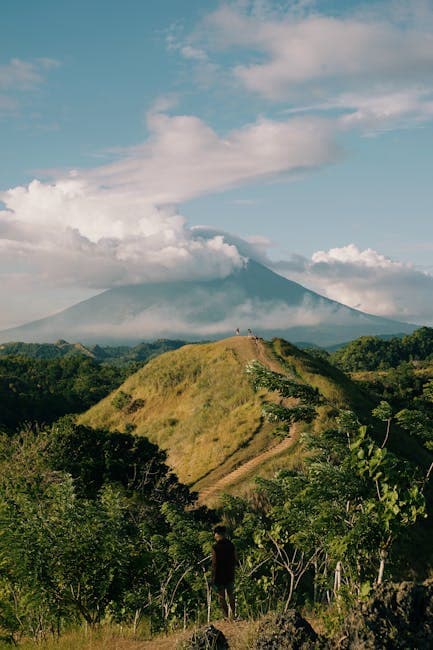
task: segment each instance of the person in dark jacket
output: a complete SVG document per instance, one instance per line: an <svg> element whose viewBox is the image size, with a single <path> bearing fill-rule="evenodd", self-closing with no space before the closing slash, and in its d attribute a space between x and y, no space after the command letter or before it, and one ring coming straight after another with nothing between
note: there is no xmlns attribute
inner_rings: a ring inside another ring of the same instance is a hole
<svg viewBox="0 0 433 650"><path fill-rule="evenodd" d="M234 583L237 560L235 548L233 544L226 536L226 527L219 525L214 528L214 537L216 542L212 549L212 582L218 594L221 608L225 617L229 618L229 609L226 597L226 593L229 601L231 617L234 617L235 613Z"/></svg>

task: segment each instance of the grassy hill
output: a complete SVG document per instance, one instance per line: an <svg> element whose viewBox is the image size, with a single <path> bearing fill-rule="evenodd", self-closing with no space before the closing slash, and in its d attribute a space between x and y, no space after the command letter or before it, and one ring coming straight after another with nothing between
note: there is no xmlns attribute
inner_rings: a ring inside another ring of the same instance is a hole
<svg viewBox="0 0 433 650"><path fill-rule="evenodd" d="M245 490L257 474L268 475L280 468L299 461L297 439L303 423L292 428L290 439L282 441L273 434L274 427L262 418L263 401L277 398L265 391L254 392L245 371L246 362L256 359L271 369L317 387L331 404L320 407L318 420L312 426L322 428L328 424L336 408L351 408L358 412L367 414L373 406L367 396L347 376L323 359L315 357L280 339L275 339L270 343L241 336L204 344L187 345L177 350L163 354L129 377L122 386L80 417L80 422L95 427L104 427L123 431L134 430L135 434L144 435L167 451L169 463L181 480L200 492L207 502L212 502L221 491L241 493Z"/></svg>

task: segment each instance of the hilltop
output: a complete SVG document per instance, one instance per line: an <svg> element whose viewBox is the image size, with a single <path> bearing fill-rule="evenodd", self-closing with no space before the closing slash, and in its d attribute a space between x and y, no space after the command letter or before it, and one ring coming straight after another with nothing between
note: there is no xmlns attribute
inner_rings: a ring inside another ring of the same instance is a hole
<svg viewBox="0 0 433 650"><path fill-rule="evenodd" d="M181 480L200 492L204 500L212 502L221 491L238 493L246 490L257 473L272 474L277 468L299 461L297 439L304 425L300 423L292 428L290 437L282 441L274 435L274 426L263 419L262 410L264 400L277 399L265 391L254 392L245 371L246 362L256 359L274 371L293 376L299 381L314 385L329 401L330 405L320 407L314 427L323 428L328 422L334 408L351 408L360 413L368 413L372 407L369 398L344 374L321 358L317 358L280 339L269 342L240 336L204 344L188 345L155 358L125 381L120 387L80 417L80 422L98 428L127 431L146 436L167 452L169 463Z"/></svg>

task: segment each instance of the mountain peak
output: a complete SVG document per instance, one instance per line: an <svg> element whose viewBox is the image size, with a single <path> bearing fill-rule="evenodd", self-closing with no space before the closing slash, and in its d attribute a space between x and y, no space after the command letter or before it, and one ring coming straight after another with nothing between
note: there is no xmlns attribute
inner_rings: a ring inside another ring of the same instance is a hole
<svg viewBox="0 0 433 650"><path fill-rule="evenodd" d="M238 328L249 329L266 338L278 337L322 345L338 344L365 334L380 335L412 332L415 326L363 313L326 298L278 274L254 260L249 260L244 266L223 279L147 283L113 288L75 305L53 316L0 333L0 341L20 340L25 341L51 341L61 338L60 344L65 344L64 337L85 343L134 344L155 339L207 340L221 338L231 334Z"/></svg>

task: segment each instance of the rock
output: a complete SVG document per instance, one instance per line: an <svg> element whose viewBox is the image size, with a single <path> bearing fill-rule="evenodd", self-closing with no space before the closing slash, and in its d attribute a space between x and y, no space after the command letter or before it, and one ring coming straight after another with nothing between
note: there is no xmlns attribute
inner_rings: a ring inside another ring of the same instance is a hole
<svg viewBox="0 0 433 650"><path fill-rule="evenodd" d="M371 598L351 613L346 624L346 637L340 647L349 650L427 650L433 648L433 581L429 580L421 584L417 584L410 582L403 582L398 584L386 583L377 588Z"/></svg>
<svg viewBox="0 0 433 650"><path fill-rule="evenodd" d="M325 641L320 637L317 634L308 622L295 610L289 610L287 613L267 618L262 623L258 629L257 638L254 646L254 650L309 650L323 648L327 647Z"/></svg>
<svg viewBox="0 0 433 650"><path fill-rule="evenodd" d="M229 650L229 645L223 633L212 625L209 625L200 629L193 633L189 640L181 646L182 650Z"/></svg>

